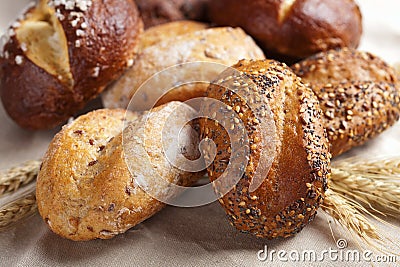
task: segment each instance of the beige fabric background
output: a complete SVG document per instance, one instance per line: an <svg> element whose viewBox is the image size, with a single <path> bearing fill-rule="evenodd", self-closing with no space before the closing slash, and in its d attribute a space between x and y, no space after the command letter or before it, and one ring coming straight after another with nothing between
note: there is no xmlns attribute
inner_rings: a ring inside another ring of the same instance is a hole
<svg viewBox="0 0 400 267"><path fill-rule="evenodd" d="M74 242L63 239L50 232L37 214L5 232L0 233L0 266L75 266L79 265L110 266L265 266L269 265L280 266L367 266L365 262L358 263L330 261L301 263L274 261L260 262L257 258L257 252L267 244L269 250L296 250L300 252L307 250L314 250L318 253L329 248L337 249L328 224L329 217L320 212L315 221L295 237L285 240L270 241L239 233L228 224L224 212L216 202L205 207L188 209L170 207L124 234L108 241ZM365 31L361 49L373 52L392 63L400 60L400 17L398 13L400 2L396 0L359 0L364 15ZM42 156L55 131L33 133L19 129L5 114L0 105L0 170L30 159L37 159ZM400 155L400 124L397 125L362 148L352 151L345 156L355 155L365 157L371 156ZM23 0L1 0L0 5L0 28L2 32L10 20L29 1ZM357 249L356 244L346 232L334 226L333 231L336 239L345 238L349 244L349 249ZM393 238L400 240L400 229L385 228ZM393 225L400 226L399 222L393 221ZM396 263L400 266L400 256Z"/></svg>

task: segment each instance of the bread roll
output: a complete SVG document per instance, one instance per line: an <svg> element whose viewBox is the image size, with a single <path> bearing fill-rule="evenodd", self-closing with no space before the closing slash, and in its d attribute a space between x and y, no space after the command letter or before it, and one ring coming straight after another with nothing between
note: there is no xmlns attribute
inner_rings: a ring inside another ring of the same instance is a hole
<svg viewBox="0 0 400 267"><path fill-rule="evenodd" d="M334 50L318 54L302 61L292 67L295 73L301 77L303 81L307 82L317 96L321 104L324 114L325 125L332 148L330 153L337 156L356 146L360 146L370 139L387 129L399 120L400 108L400 85L394 69L381 59L369 53L346 49L341 50Z"/></svg>
<svg viewBox="0 0 400 267"><path fill-rule="evenodd" d="M345 48L343 49L331 50L319 53L303 60L295 64L291 67L296 74L302 78L302 80L314 86L318 84L324 85L330 83L342 83L361 82L368 81L394 83L398 82L395 69L380 58L368 52L366 52Z"/></svg>
<svg viewBox="0 0 400 267"><path fill-rule="evenodd" d="M103 94L103 103L106 108L126 108L130 100L142 84L153 75L172 66L188 62L208 62L226 65L232 65L240 59L247 58L252 59L264 59L264 54L251 38L247 35L239 28L213 28L194 32L169 39L147 48L140 53L134 63L133 67L129 70ZM166 84L176 85L188 80L194 75L189 70L184 67L180 71L179 75L172 74L168 76L166 80L158 76L154 81L153 87L139 96L140 101L130 108L138 110L145 110L152 107L157 101L157 105L173 101L184 101L194 97L204 96L208 83L199 83L180 86L169 91L161 99L157 100L164 92L162 91ZM211 66L205 66L202 70L204 73L205 81L210 81L221 72L222 67L214 68Z"/></svg>
<svg viewBox="0 0 400 267"><path fill-rule="evenodd" d="M221 177L228 167L234 163L228 159L236 159L238 154L233 148L237 142L243 147L248 147L250 155L244 155L243 160L248 159L239 180L227 194L221 197L220 203L229 216L230 221L237 229L265 238L289 237L297 233L315 217L318 207L322 203L327 186L327 177L330 172L330 155L319 102L311 90L302 84L295 74L284 64L269 60L248 61L243 60L233 66L236 72L228 71L219 76L217 82L208 88L206 97L223 102L227 106L223 109L209 101L202 105L202 111L206 114L213 114L211 118L201 121L201 137L214 142L216 147L215 158L207 171L212 182ZM273 157L271 167L261 161L262 155L274 142L273 150L266 153L266 157ZM252 191L251 186L258 173L265 173L261 178L261 185ZM229 139L229 129L234 133L247 131L244 137ZM204 150L206 160L213 154L207 145ZM234 119L226 112L231 110L242 120ZM223 128L224 120L228 120L226 125L230 125L228 130ZM226 174L229 180L234 178L231 174ZM276 130L271 132L271 125L275 125ZM217 192L224 188L216 185ZM247 137L249 142L242 142Z"/></svg>
<svg viewBox="0 0 400 267"><path fill-rule="evenodd" d="M217 24L243 28L249 34L256 39L268 56L271 52L276 54L280 57L292 59L304 58L318 52L338 47L346 47L357 48L362 32L362 18L358 5L352 0L232 0L210 1L210 19Z"/></svg>
<svg viewBox="0 0 400 267"><path fill-rule="evenodd" d="M161 0L135 0L141 13L146 28L148 28L157 25L167 23L172 21L189 19L190 20L198 20L202 21L207 20L207 5L210 0L167 0L169 1Z"/></svg>
<svg viewBox="0 0 400 267"><path fill-rule="evenodd" d="M182 21L177 21L163 24L155 26L149 28L141 35L139 47L140 51L148 47L161 42L167 39L190 33L208 28L207 24L194 21L184 20Z"/></svg>
<svg viewBox="0 0 400 267"><path fill-rule="evenodd" d="M8 33L3 38L3 43L0 47L0 94L5 109L12 119L22 127L30 129L43 129L52 128L62 123L86 105L88 101L97 96L110 82L119 77L132 62L136 54L139 34L143 31L143 25L136 6L132 0L80 1L71 1L41 0L37 5L29 9L8 29Z"/></svg>
<svg viewBox="0 0 400 267"><path fill-rule="evenodd" d="M177 102L173 102L144 114L133 113L125 110L98 110L82 116L63 128L54 138L44 158L37 182L37 200L39 212L52 231L63 237L73 240L107 239L125 231L151 216L166 205L151 196L142 189L146 183L159 191L162 197L169 193L170 187L156 179L157 174L163 179L171 183L188 186L201 177L201 173L194 173L183 171L175 167L166 159L162 140L167 149L172 147L176 157L185 152L186 157L198 157L197 145L199 136L190 134L190 126L184 126L179 144L173 142L169 136L162 136L163 129L168 121L168 129L173 129L189 118L194 111L187 105ZM124 123L129 124L123 131ZM179 107L179 115L174 111Z"/></svg>

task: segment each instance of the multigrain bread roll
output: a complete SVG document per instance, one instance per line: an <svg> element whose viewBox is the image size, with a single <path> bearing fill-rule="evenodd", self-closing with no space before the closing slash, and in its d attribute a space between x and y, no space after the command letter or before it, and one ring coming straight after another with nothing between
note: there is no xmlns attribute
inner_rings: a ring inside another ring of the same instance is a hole
<svg viewBox="0 0 400 267"><path fill-rule="evenodd" d="M5 109L12 119L22 127L30 129L43 129L52 128L62 123L86 105L88 101L97 96L110 82L119 77L132 62L137 50L138 38L143 29L143 25L136 6L132 0L115 0L71 1L41 0L37 5L29 8L8 30L0 47L0 94Z"/></svg>
<svg viewBox="0 0 400 267"><path fill-rule="evenodd" d="M204 81L210 81L216 77L222 70L224 65L231 65L244 58L255 59L265 59L264 54L251 38L242 29L226 27L227 28L213 28L194 32L166 40L149 47L141 52L136 59L133 66L116 82L106 91L102 95L104 106L108 108L126 108L132 97L143 83L153 75L170 67L180 64L190 62L206 62L222 64L222 66L217 67L205 64L201 69L204 75ZM163 95L164 91L162 91L166 84L173 86L189 80L189 82L194 75L189 67L187 70L184 66L179 70L179 75L175 73L168 75L167 80L160 75L153 80L153 87L137 96L138 101L135 105L129 107L138 110L145 110L157 103L158 105L172 101L184 101L196 97L204 96L205 91L209 83L198 83L185 85L174 88L171 87L167 94ZM162 95L164 96L160 99L157 98Z"/></svg>
<svg viewBox="0 0 400 267"><path fill-rule="evenodd" d="M400 108L400 94L399 89L392 84L381 82L364 82L360 83L327 84L323 86L312 87L319 100L324 114L324 124L326 128L331 145L331 152L333 156L337 156L349 150L353 147L359 146L381 133L399 120Z"/></svg>
<svg viewBox="0 0 400 267"><path fill-rule="evenodd" d="M331 50L317 54L307 58L302 61L295 64L291 67L296 74L302 78L302 80L314 86L319 84L324 85L330 83L345 83L371 81L380 82L394 83L398 82L395 69L380 58L370 53L347 48L343 48L344 49Z"/></svg>
<svg viewBox="0 0 400 267"><path fill-rule="evenodd" d="M183 171L171 165L165 156L165 149L177 157L183 153L185 157L197 157L198 134L193 134L190 126L182 127L179 144L172 142L169 136L162 136L163 128L173 129L189 118L194 111L187 105L177 102L172 102L144 114L134 113L123 110L97 110L82 116L63 128L52 141L46 154L37 181L37 200L39 212L52 231L63 237L74 240L108 239L127 230L151 216L166 205L142 190L144 185L151 185L159 191L158 199L170 196L169 187L157 180L157 176L168 182L185 186L190 185L200 177L201 173L194 173ZM129 125L123 130L124 122ZM178 107L180 114L175 114Z"/></svg>
<svg viewBox="0 0 400 267"><path fill-rule="evenodd" d="M208 169L209 178L215 183L233 163L230 159L236 160L239 152L232 150L239 141L239 147L249 147L249 155L241 155L243 160L249 159L246 166L234 168L244 170L239 180L228 193L220 198L220 202L227 213L230 221L237 229L265 238L288 237L297 233L313 219L327 189L327 177L330 172L330 156L326 134L323 125L322 113L317 99L311 90L302 84L300 80L286 65L270 60L249 61L243 60L233 66L236 72L228 71L219 76L217 82L208 88L206 97L223 102L227 107L222 108L209 100L202 105L202 112L213 115L209 118L200 122L201 138L215 142L216 152L206 146L204 152L206 160L213 153L216 157ZM261 178L261 184L252 192L251 185L259 173L265 173ZM268 150L266 157L273 157L271 166L261 161L264 150ZM229 128L232 135L242 131L248 132L240 138L228 138ZM221 127L227 119L228 130ZM216 185L217 193L225 187ZM232 110L237 118L226 114ZM276 130L271 132L271 125L275 125ZM233 174L226 174L228 179L232 179ZM247 136L249 143L242 143ZM275 144L270 151L271 144ZM269 126L264 128L263 123Z"/></svg>
<svg viewBox="0 0 400 267"><path fill-rule="evenodd" d="M174 38L180 35L182 35L205 29L209 27L209 25L204 23L194 21L186 20L171 22L155 26L149 28L141 35L139 47L140 51L150 46L154 45L163 41L170 38Z"/></svg>
<svg viewBox="0 0 400 267"><path fill-rule="evenodd" d="M319 99L324 115L325 124L332 147L331 152L335 157L347 151L353 147L361 145L385 130L399 120L400 108L400 86L395 69L379 58L369 53L348 49L343 49L320 53L291 66L295 73L301 77L303 81L308 83Z"/></svg>
<svg viewBox="0 0 400 267"><path fill-rule="evenodd" d="M358 5L352 0L220 0L210 2L210 20L220 25L224 25L242 28L256 40L269 56L271 51L279 57L289 60L304 58L318 52L338 47L348 47L357 48L362 32L362 18Z"/></svg>
<svg viewBox="0 0 400 267"><path fill-rule="evenodd" d="M169 1L161 0L135 0L141 13L146 28L148 28L157 25L167 23L172 21L189 19L190 20L197 20L204 21L208 19L207 10L207 5L210 0L167 0Z"/></svg>

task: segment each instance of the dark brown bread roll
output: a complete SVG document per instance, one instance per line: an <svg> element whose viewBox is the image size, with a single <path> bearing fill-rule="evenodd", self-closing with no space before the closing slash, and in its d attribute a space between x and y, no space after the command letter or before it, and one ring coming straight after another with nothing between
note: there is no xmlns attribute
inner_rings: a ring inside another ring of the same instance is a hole
<svg viewBox="0 0 400 267"><path fill-rule="evenodd" d="M169 1L161 0L135 0L143 19L145 27L146 28L165 23L178 20L186 20L184 19L206 21L208 16L207 15L207 5L210 0L167 0Z"/></svg>
<svg viewBox="0 0 400 267"><path fill-rule="evenodd" d="M358 46L362 32L362 18L359 8L353 0L241 0L219 0L210 3L210 17L211 21L221 25L237 26L241 27L254 38L256 39L268 55L271 52L281 57L292 59L297 59L306 57L318 52L338 47L350 47L354 48Z"/></svg>
<svg viewBox="0 0 400 267"><path fill-rule="evenodd" d="M0 87L1 99L8 114L22 127L32 129L52 128L62 123L82 108L90 100L99 94L110 82L119 77L128 66L133 64L133 59L136 54L139 34L143 31L143 24L141 20L135 3L130 0L59 1L53 0L43 0L35 6L31 8L10 27L0 54L0 70L1 74Z"/></svg>
<svg viewBox="0 0 400 267"><path fill-rule="evenodd" d="M297 233L313 219L327 189L327 177L330 172L330 155L319 103L312 91L301 83L299 78L284 64L269 60L248 61L244 59L232 67L238 71L233 74L229 71L219 76L219 82L210 86L207 91L208 98L215 99L225 104L224 109L208 101L202 107L204 114L213 114L211 119L201 120L201 137L212 141L216 144L215 158L208 170L209 178L215 182L226 170L231 157L235 160L237 151L232 150L238 141L241 147L249 146L248 164L243 168L244 172L239 181L228 193L220 198L220 202L226 211L232 224L239 230L267 238L288 237ZM227 130L221 126L224 119L231 118L226 114L231 109L242 120L234 119L228 125L233 133L247 130L248 144L241 144L242 138L230 139ZM262 153L267 150L271 142L275 143L274 150L267 151L267 157L274 157L270 169L262 161ZM250 189L250 184L255 180L255 173L264 173L262 183L253 193ZM205 158L209 158L212 152L207 145L204 150ZM263 123L276 126L276 131L270 131L271 127L262 127ZM218 194L223 187L215 186ZM269 117L268 110L273 113Z"/></svg>
<svg viewBox="0 0 400 267"><path fill-rule="evenodd" d="M320 53L291 66L295 73L301 77L303 81L308 83L320 101L324 114L325 125L331 145L331 153L335 156L347 151L353 147L361 145L391 126L399 120L400 108L400 85L394 69L381 59L369 53L348 49L343 49Z"/></svg>

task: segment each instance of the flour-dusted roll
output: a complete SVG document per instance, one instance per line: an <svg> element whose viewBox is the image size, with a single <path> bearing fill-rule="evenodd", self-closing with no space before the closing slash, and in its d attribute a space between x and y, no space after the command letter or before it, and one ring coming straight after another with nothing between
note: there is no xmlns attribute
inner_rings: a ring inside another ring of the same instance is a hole
<svg viewBox="0 0 400 267"><path fill-rule="evenodd" d="M52 128L64 122L85 106L92 99L96 96L111 82L122 74L132 63L138 48L138 38L144 28L136 6L132 0L110 0L74 1L40 0L36 6L32 6L19 18L12 25L2 39L0 47L0 95L5 109L12 119L22 127L30 129L43 129Z"/></svg>
<svg viewBox="0 0 400 267"><path fill-rule="evenodd" d="M340 155L353 147L361 145L390 127L399 120L400 112L400 86L395 69L378 57L370 53L347 49L342 49L320 53L291 66L295 73L301 77L303 81L308 83L320 101L324 114L325 126L327 130L329 139L332 146L331 151L334 156Z"/></svg>
<svg viewBox="0 0 400 267"><path fill-rule="evenodd" d="M143 83L153 75L170 67L179 64L191 62L207 62L220 64L229 66L244 58L253 59L265 59L264 55L260 48L256 45L252 38L245 33L242 29L226 27L227 28L214 28L198 31L172 38L166 40L149 47L141 52L136 59L133 66L115 83L106 91L102 95L104 106L110 108L126 108L129 102ZM202 70L206 79L204 83L190 84L186 86L180 86L171 90L160 99L157 98L165 93L162 90L167 83L173 86L189 80L195 75L191 73L191 69L183 66L179 71L179 75L173 74L169 75L168 80L161 78L157 79L153 79L153 85L151 89L142 93L139 97L139 101L129 108L140 110L147 109L155 104L159 105L173 100L184 101L194 97L204 96L204 93L210 81L220 73L222 68L204 64Z"/></svg>
<svg viewBox="0 0 400 267"><path fill-rule="evenodd" d="M255 61L243 60L232 67L234 71L230 70L221 74L216 81L207 89L207 97L225 104L223 108L212 101L204 101L201 111L205 114L212 114L207 120L201 120L201 137L215 142L215 151L206 145L204 149L205 158L215 157L208 169L209 178L214 181L217 193L225 190L224 186L219 186L218 179L226 175L226 179L233 179L235 172L224 174L230 167L243 171L238 180L228 192L220 198L220 203L229 216L230 222L239 230L267 238L288 237L297 233L315 217L318 207L322 203L327 186L327 177L330 172L330 160L329 145L324 128L322 114L317 98L309 88L302 84L299 78L284 64L269 60L261 60ZM235 167L235 160L248 163L242 166ZM248 149L248 154L238 154L243 147ZM252 183L259 179L260 185L252 189ZM230 139L229 133L236 138ZM264 164L269 160L271 164ZM233 111L235 116L229 114ZM270 130L275 127L275 131Z"/></svg>
<svg viewBox="0 0 400 267"><path fill-rule="evenodd" d="M159 200L172 194L170 186L160 181L186 186L200 178L201 173L184 171L172 165L169 160L173 161L180 155L190 158L198 157L198 134L194 134L189 125L182 128L179 143L175 143L171 136L163 136L164 128L173 129L183 124L195 112L189 106L178 102L172 102L144 114L134 113L123 110L97 110L82 116L63 128L52 141L46 154L37 180L37 200L39 212L52 231L66 238L74 240L108 239L131 228L154 214L166 205ZM161 193L157 196L148 194L153 187ZM164 149L168 150L170 158L166 157ZM128 126L123 130L124 122ZM153 186L146 189L146 185ZM157 175L162 180L157 180Z"/></svg>
<svg viewBox="0 0 400 267"><path fill-rule="evenodd" d="M158 25L152 27L145 30L141 36L140 40L139 49L142 50L150 46L154 45L163 41L170 38L174 38L178 36L186 34L205 29L209 27L209 25L204 23L194 21L186 20L176 21Z"/></svg>

